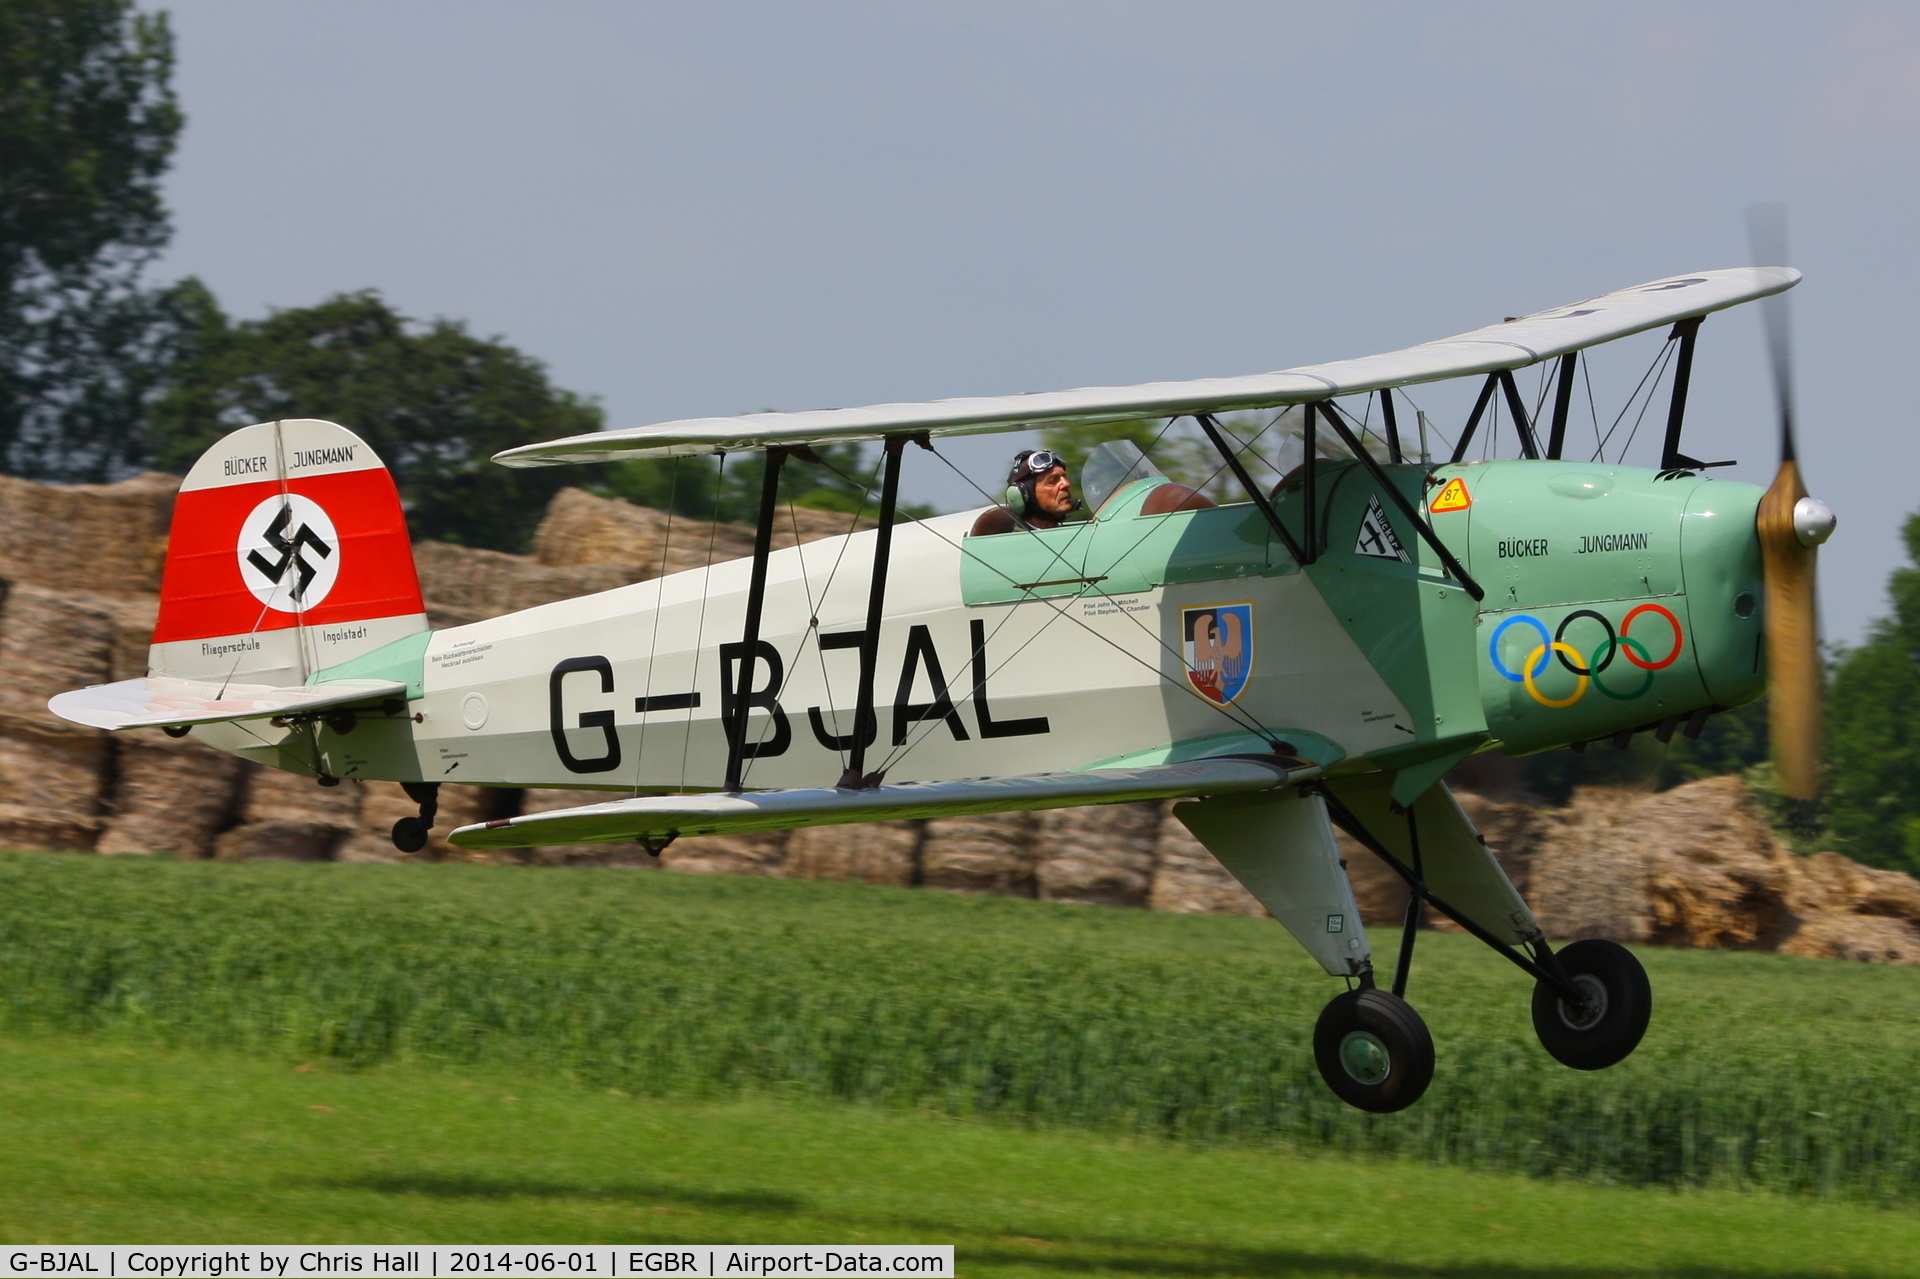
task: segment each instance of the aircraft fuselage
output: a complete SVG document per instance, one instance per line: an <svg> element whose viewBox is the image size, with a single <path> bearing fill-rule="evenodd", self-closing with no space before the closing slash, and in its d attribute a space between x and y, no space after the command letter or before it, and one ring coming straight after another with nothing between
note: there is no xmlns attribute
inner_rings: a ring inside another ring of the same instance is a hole
<svg viewBox="0 0 1920 1279"><path fill-rule="evenodd" d="M865 766L898 781L1001 775L1284 749L1339 772L1448 760L1495 742L1515 754L1600 737L1750 700L1759 693L1759 563L1752 518L1760 490L1741 484L1578 463L1510 461L1388 471L1485 591L1476 603L1361 467L1328 462L1319 468L1315 559L1302 568L1250 503L1140 516L1149 480L1120 491L1091 522L970 539L971 512L898 526L894 538ZM341 777L633 791L720 787L728 758L728 687L737 679L750 561L734 561L403 640L315 676L382 675L410 683L405 713L359 719L346 734L318 724L198 728L203 739L274 766ZM772 552L751 691L743 782L749 788L829 785L842 774L851 740L875 531ZM1277 494L1275 508L1304 545L1304 504L1298 487Z"/></svg>

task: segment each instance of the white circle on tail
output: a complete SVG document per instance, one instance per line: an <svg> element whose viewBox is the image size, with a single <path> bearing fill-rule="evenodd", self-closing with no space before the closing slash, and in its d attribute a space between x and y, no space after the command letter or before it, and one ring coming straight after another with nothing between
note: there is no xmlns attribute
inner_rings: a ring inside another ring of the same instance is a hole
<svg viewBox="0 0 1920 1279"><path fill-rule="evenodd" d="M275 494L258 503L242 524L236 550L242 579L252 594L266 607L287 614L311 609L327 598L338 578L342 555L339 538L332 521L320 504L300 494Z"/></svg>

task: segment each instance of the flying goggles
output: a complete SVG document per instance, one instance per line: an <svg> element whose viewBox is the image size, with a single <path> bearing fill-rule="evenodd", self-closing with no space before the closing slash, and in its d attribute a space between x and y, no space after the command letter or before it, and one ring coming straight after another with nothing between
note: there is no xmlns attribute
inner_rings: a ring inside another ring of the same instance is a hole
<svg viewBox="0 0 1920 1279"><path fill-rule="evenodd" d="M1064 465L1063 460L1051 450L1042 449L1021 454L1014 461L1010 483L1018 483L1041 476L1055 467Z"/></svg>

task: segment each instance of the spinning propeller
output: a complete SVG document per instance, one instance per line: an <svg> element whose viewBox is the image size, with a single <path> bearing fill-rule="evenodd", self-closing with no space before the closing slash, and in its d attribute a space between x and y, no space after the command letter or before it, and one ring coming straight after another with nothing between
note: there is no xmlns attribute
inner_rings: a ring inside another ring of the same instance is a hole
<svg viewBox="0 0 1920 1279"><path fill-rule="evenodd" d="M1781 792L1792 800L1811 801L1818 795L1823 693L1816 596L1816 548L1832 534L1837 519L1827 504L1809 496L1798 466L1795 436L1788 300L1784 292L1762 299L1761 305L1780 428L1780 462L1776 477L1761 500L1756 521L1766 590L1765 627L1769 684L1769 722L1772 753ZM1787 259L1785 205L1769 204L1750 207L1747 221L1756 264L1784 263Z"/></svg>

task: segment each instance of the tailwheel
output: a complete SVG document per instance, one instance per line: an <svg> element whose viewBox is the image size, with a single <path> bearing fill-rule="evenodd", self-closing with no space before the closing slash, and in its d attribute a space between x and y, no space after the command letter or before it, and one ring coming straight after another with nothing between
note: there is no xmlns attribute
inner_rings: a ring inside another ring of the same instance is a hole
<svg viewBox="0 0 1920 1279"><path fill-rule="evenodd" d="M1556 953L1560 966L1585 996L1577 1005L1547 981L1537 982L1532 1001L1532 1017L1537 1036L1549 1053L1561 1063L1579 1070L1599 1070L1617 1063L1635 1051L1649 1024L1652 1004L1650 983L1641 962L1623 946L1605 939L1577 941Z"/></svg>
<svg viewBox="0 0 1920 1279"><path fill-rule="evenodd" d="M1344 992L1326 1005L1314 1029L1314 1054L1319 1071L1330 1089L1346 1103L1373 1113L1390 1113L1409 1107L1422 1096L1432 1079L1435 1053L1428 1029L1418 1014L1401 998L1377 988Z"/></svg>
<svg viewBox="0 0 1920 1279"><path fill-rule="evenodd" d="M415 853L426 847L430 836L430 827L418 817L403 817L394 824L391 833L392 842L400 852Z"/></svg>

